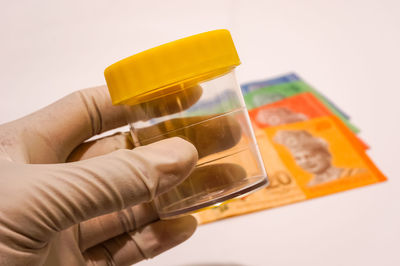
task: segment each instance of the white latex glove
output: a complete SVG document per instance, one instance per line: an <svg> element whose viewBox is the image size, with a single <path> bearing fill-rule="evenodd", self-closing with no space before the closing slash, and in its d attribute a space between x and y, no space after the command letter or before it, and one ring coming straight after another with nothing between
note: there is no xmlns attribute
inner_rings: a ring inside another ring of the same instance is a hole
<svg viewBox="0 0 400 266"><path fill-rule="evenodd" d="M102 86L74 93L39 111L21 119L0 126L0 265L129 265L154 256L182 242L191 236L197 224L194 218L190 216L173 220L161 221L149 202L158 194L167 190L181 182L190 174L197 161L197 152L193 145L179 138L173 138L133 149L125 134L118 134L95 141L82 143L90 137L105 131L124 125L125 121L121 108L111 106L106 87Z"/></svg>

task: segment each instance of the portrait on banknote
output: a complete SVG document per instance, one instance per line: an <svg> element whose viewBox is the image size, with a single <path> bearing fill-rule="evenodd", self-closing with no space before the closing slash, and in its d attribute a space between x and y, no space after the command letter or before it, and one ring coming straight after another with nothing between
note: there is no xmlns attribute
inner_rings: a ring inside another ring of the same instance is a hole
<svg viewBox="0 0 400 266"><path fill-rule="evenodd" d="M332 155L329 150L328 144L324 139L315 137L305 130L281 130L276 133L274 140L275 142L285 146L289 151L293 157L297 165L313 175L312 179L308 182L307 186L313 186L335 180L343 176L342 174L349 171L344 171L345 169L332 165Z"/></svg>
<svg viewBox="0 0 400 266"><path fill-rule="evenodd" d="M265 109L260 109L257 113L256 118L255 118L259 124L264 125L275 126L307 120L308 118L305 114L293 111L287 107L275 107L271 108Z"/></svg>

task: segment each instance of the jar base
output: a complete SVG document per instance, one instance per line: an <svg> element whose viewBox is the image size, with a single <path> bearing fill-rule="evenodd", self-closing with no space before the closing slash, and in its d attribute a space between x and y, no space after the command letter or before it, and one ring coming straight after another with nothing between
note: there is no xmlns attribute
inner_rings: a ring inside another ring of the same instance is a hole
<svg viewBox="0 0 400 266"><path fill-rule="evenodd" d="M183 199L182 201L176 202L167 207L164 212L159 212L159 216L162 220L171 219L190 214L196 212L203 210L202 209L220 205L223 202L235 198L244 196L255 191L263 188L268 185L268 180L263 176L257 176L239 183L235 183L232 187L225 187L222 189L216 189L213 191L205 191L205 193L201 195L195 195L192 197ZM259 182L255 182L258 178Z"/></svg>

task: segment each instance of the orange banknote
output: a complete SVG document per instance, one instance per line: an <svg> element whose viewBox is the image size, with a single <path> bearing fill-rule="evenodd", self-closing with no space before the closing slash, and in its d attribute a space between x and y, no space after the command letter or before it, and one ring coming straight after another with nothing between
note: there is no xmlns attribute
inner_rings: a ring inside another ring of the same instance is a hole
<svg viewBox="0 0 400 266"><path fill-rule="evenodd" d="M352 132L335 116L323 116L293 123L260 129L256 129L256 135L260 150L271 184L266 188L262 189L243 198L235 199L220 206L204 210L195 214L201 224L233 216L270 208L330 194L371 184L387 180L368 157Z"/></svg>
<svg viewBox="0 0 400 266"><path fill-rule="evenodd" d="M272 126L276 126L291 123L307 120L318 117L332 115L332 112L321 103L313 94L307 92L292 96L270 104L267 104L249 111L249 115L251 119L258 127L262 128Z"/></svg>
<svg viewBox="0 0 400 266"><path fill-rule="evenodd" d="M264 105L260 107L250 110L249 113L254 128L262 128L304 121L323 116L329 116L334 115L315 95L309 92L305 92L289 97L283 99L279 101ZM365 150L369 148L367 144L357 137L359 143Z"/></svg>

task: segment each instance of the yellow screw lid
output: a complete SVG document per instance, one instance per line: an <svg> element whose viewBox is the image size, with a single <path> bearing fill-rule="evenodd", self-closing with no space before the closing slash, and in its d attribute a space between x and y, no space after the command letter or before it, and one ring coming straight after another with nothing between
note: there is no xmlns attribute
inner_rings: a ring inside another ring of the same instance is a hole
<svg viewBox="0 0 400 266"><path fill-rule="evenodd" d="M141 101L139 99L148 94L158 93L162 90L187 82L194 84L202 80L213 77L230 70L240 64L240 60L238 56L230 34L228 30L214 30L181 39L149 49L124 59L109 66L104 73L113 104L136 103Z"/></svg>

